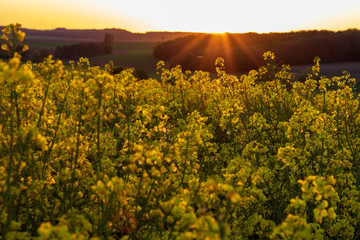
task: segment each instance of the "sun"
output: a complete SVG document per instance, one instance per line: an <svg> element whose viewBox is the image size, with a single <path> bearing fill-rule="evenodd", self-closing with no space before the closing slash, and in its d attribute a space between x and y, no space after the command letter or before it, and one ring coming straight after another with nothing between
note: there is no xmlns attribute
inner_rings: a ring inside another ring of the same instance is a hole
<svg viewBox="0 0 360 240"><path fill-rule="evenodd" d="M259 66L263 64L263 60L261 55L249 46L249 41L250 43L257 33L240 34L242 35L236 34L225 33L221 34L208 34L210 33L202 34L203 33L193 35L180 39L178 39L170 49L173 54L167 61L170 67L174 67L180 64L184 69L193 70L197 70L193 67L196 67L210 72L214 70L214 63L219 56L225 60L226 71L231 72L237 72L239 67L236 63L240 52L248 59L247 66ZM182 46L177 48L176 46Z"/></svg>

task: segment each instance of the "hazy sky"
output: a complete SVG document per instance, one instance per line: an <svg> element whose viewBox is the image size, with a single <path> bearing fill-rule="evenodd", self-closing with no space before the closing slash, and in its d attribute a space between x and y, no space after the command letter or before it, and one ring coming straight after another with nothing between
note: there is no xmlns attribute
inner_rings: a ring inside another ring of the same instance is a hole
<svg viewBox="0 0 360 240"><path fill-rule="evenodd" d="M59 0L1 0L0 26L18 22L27 28L52 29L57 27L76 28L123 28L134 32L157 31L226 32L270 32L309 29L319 29L342 30L350 28L360 28L360 0L343 0L339 1L331 0L214 0L183 0L179 1L169 0Z"/></svg>

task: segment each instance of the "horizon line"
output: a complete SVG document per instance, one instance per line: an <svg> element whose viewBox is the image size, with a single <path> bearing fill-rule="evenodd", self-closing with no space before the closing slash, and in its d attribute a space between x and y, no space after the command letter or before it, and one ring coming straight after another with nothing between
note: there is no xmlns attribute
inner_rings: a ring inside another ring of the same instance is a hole
<svg viewBox="0 0 360 240"><path fill-rule="evenodd" d="M360 29L355 27L351 27L340 29L335 30L333 29L318 29L313 28L311 29L304 29L284 31L278 31L258 32L254 31L238 32L216 32L194 31L184 31L178 30L180 31L164 30L151 30L143 32L132 31L124 28L108 27L110 28L77 28L57 27L50 29L51 28L38 29L40 28L23 27L22 25L21 29L40 31L44 31L67 30L85 30L83 31L89 30L93 31L110 30L116 30L125 31L134 34L160 33L179 33L202 34L238 34L255 33L260 34L283 33L300 32L309 31L322 31L337 32L352 31L356 30L359 31ZM0 28L4 28L8 25L0 25Z"/></svg>

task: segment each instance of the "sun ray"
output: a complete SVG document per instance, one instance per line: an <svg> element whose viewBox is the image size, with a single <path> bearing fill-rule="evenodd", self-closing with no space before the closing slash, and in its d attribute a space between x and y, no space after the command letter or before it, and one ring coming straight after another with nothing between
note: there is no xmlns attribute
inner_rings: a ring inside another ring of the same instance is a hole
<svg viewBox="0 0 360 240"><path fill-rule="evenodd" d="M169 60L170 65L173 66L178 63L183 62L185 56L187 56L189 52L196 50L199 47L196 47L202 43L202 42L206 40L206 35L197 35L199 36L194 36L194 39L190 41L189 41L187 45L181 49L179 49L177 53Z"/></svg>
<svg viewBox="0 0 360 240"><path fill-rule="evenodd" d="M221 56L214 56L220 54L216 53L218 45L216 39L216 35L212 34L210 35L208 35L208 41L206 46L204 49L204 56L203 66L200 66L208 70L211 70L209 69L214 65L210 66L210 62L214 64L215 62L216 57L223 57Z"/></svg>
<svg viewBox="0 0 360 240"><path fill-rule="evenodd" d="M234 52L232 48L233 46L233 45L229 36L231 35L228 33L226 33L221 36L222 41L221 44L224 52L225 66L227 66L228 70L232 72L236 71L236 68L233 53Z"/></svg>
<svg viewBox="0 0 360 240"><path fill-rule="evenodd" d="M250 60L250 64L251 64L256 67L261 66L262 62L262 56L259 56L259 54L252 51L248 46L246 42L242 37L231 35L230 36L231 40L235 42L235 43ZM249 34L251 34L250 32Z"/></svg>

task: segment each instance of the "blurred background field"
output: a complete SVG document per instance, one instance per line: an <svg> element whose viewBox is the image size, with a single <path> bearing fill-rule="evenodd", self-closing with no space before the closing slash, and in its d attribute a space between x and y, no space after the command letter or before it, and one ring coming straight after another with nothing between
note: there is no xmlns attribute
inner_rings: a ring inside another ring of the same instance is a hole
<svg viewBox="0 0 360 240"><path fill-rule="evenodd" d="M152 50L156 42L115 42L114 45L113 51L111 54L94 57L90 58L90 63L98 65L103 65L109 62L109 61L113 61L114 65L117 66L131 67L137 69L142 69L146 71L150 77L154 77L156 74L156 63L159 61L154 58L152 54Z"/></svg>
<svg viewBox="0 0 360 240"><path fill-rule="evenodd" d="M90 57L89 60L92 65L96 65L103 66L111 61L114 63L114 66L129 67L137 69L141 69L146 71L150 77L155 77L156 73L156 63L159 61L154 58L152 54L153 48L157 43L153 41L130 41L128 42L115 42L113 45L113 50L111 54L108 54L94 57ZM80 43L86 41L86 39L61 38L57 37L37 36L27 36L25 43L29 45L30 49L36 49L39 51L47 51L50 53L54 53L55 49L59 46L75 44Z"/></svg>
<svg viewBox="0 0 360 240"><path fill-rule="evenodd" d="M130 68L139 69L146 72L149 77L156 78L156 65L159 60L164 60L154 57L154 48L164 43L171 42L175 42L181 37L189 36L192 33L156 32L141 34L132 33L122 30L68 30L59 29L48 31L26 30L25 44L29 45L30 49L38 52L42 55L54 54L57 47L82 43L87 42L100 42L106 32L110 32L115 37L111 54L106 54L89 58L90 64L102 66L112 61L115 67ZM342 75L343 71L349 71L352 77L360 81L360 62L353 61L347 62L342 61L329 63L320 62L321 73L329 77L338 75ZM302 65L290 64L291 70L299 78L304 78L313 65L311 63ZM247 73L247 70L239 72L234 72L235 75L241 75ZM200 46L199 47L211 50L215 46ZM215 71L215 66L211 64L213 69ZM166 61L171 66L171 61ZM67 61L65 58L64 62L66 65ZM183 50L179 48L179 53Z"/></svg>

